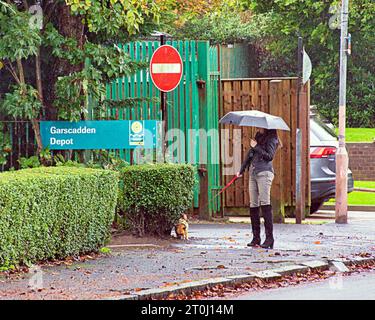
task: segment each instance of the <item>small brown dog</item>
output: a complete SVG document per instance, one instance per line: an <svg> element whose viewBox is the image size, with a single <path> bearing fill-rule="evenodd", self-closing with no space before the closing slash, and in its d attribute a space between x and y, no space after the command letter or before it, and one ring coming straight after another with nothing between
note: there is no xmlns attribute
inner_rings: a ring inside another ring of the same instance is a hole
<svg viewBox="0 0 375 320"><path fill-rule="evenodd" d="M189 240L188 229L189 226L188 223L187 215L183 213L175 226L175 231L178 238L185 240Z"/></svg>

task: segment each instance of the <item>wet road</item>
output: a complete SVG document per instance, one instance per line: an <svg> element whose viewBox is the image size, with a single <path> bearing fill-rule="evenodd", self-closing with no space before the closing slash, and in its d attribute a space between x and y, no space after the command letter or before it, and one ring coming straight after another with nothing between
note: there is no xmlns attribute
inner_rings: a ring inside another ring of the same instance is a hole
<svg viewBox="0 0 375 320"><path fill-rule="evenodd" d="M343 276L341 274L321 282L289 287L285 288L271 289L245 294L235 297L227 297L224 299L245 300L375 300L375 271L367 273L361 273L357 275Z"/></svg>

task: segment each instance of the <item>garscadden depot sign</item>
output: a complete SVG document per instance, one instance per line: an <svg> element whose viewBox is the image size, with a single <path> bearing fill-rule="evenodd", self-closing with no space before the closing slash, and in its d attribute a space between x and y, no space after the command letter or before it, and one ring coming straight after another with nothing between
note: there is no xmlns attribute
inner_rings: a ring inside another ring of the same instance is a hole
<svg viewBox="0 0 375 320"><path fill-rule="evenodd" d="M82 150L105 149L127 149L142 148L149 149L156 148L160 129L160 122L155 120L116 120L110 121L101 120L99 121L81 121L77 122L59 121L42 121L40 124L41 134L43 147L52 150Z"/></svg>

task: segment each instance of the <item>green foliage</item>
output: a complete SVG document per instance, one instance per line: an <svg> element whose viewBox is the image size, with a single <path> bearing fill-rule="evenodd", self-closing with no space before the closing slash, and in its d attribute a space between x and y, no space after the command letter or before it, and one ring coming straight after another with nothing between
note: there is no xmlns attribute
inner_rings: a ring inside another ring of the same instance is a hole
<svg viewBox="0 0 375 320"><path fill-rule="evenodd" d="M8 161L9 154L12 152L12 148L10 139L8 134L4 134L4 123L3 125L0 121L0 166L6 165Z"/></svg>
<svg viewBox="0 0 375 320"><path fill-rule="evenodd" d="M269 14L265 14L253 15L242 1L216 1L217 3L209 10L198 10L203 4L197 3L194 8L196 11L188 12L184 13L185 21L176 25L165 26L164 29L176 37L181 38L205 40L209 40L213 43L217 43L221 44L245 41L254 41L262 36L264 29L270 18Z"/></svg>
<svg viewBox="0 0 375 320"><path fill-rule="evenodd" d="M39 156L23 157L18 160L21 169L44 167L50 166L63 167L73 167L82 168L101 169L119 171L123 168L129 166L129 163L125 161L113 152L109 152L106 150L93 150L90 156L90 160L81 159L85 162L84 163L68 158L66 159L64 155L59 153L52 156L51 151L47 148L40 152ZM11 151L9 146L4 146L3 152L5 153L4 157ZM0 166L1 164L1 156L0 158Z"/></svg>
<svg viewBox="0 0 375 320"><path fill-rule="evenodd" d="M212 12L200 17L193 17L187 21L179 28L169 31L178 38L184 38L204 40L211 40L212 43L217 43L221 44L254 40L259 38L262 34L262 29L260 26L267 23L268 18L267 14L257 16L253 16L248 13L244 13L238 12L234 15L232 11L225 11L221 12Z"/></svg>
<svg viewBox="0 0 375 320"><path fill-rule="evenodd" d="M129 163L122 159L117 155L113 152L109 152L105 150L96 150L94 151L93 152L93 159L87 162L86 166L90 168L99 168L103 169L119 171L126 167L130 165Z"/></svg>
<svg viewBox="0 0 375 320"><path fill-rule="evenodd" d="M5 165L6 165L8 156L11 151L11 146L8 144L2 144L4 145L0 145L0 166Z"/></svg>
<svg viewBox="0 0 375 320"><path fill-rule="evenodd" d="M32 119L36 118L39 114L42 105L39 99L37 90L30 85L23 84L19 85L12 86L12 92L6 93L4 99L1 101L0 99L0 111L4 114L9 115L15 118Z"/></svg>
<svg viewBox="0 0 375 320"><path fill-rule="evenodd" d="M110 234L110 227L114 217L117 196L118 184L117 173L113 171L62 167L56 168L44 168L30 169L4 173L0 174L0 266L7 266L17 264L26 264L53 258L61 258L82 253L98 250L108 241Z"/></svg>
<svg viewBox="0 0 375 320"><path fill-rule="evenodd" d="M33 127L38 145L38 153L42 148L37 122L42 114L55 117L57 108L59 120L82 120L87 112L89 96L99 103L95 104L100 112L107 107L105 96L105 84L115 79L129 75L144 67L145 63L135 62L120 48L109 43L118 43L119 39L125 40L149 30L154 30L160 15L160 7L152 0L112 0L108 1L74 0L65 0L53 4L47 1L36 2L42 7L44 15L41 29L35 25L35 17L26 10L31 1L0 2L0 56L1 80L6 79L6 84L0 85L0 111L5 115L20 119L34 120ZM12 77L14 86L9 79L4 77L6 71ZM58 20L59 10L65 10L64 14ZM70 37L62 36L67 33ZM120 107L127 107L126 103Z"/></svg>
<svg viewBox="0 0 375 320"><path fill-rule="evenodd" d="M65 157L61 154L55 154L53 158L53 162L56 167L64 167L62 166L69 167L78 167L82 168L86 167L85 164L80 163L76 161L74 161L70 159L65 159ZM94 169L99 169L97 168L96 168ZM94 168L93 166L92 168Z"/></svg>
<svg viewBox="0 0 375 320"><path fill-rule="evenodd" d="M151 21L158 22L160 14L160 9L153 0L121 0L99 1L75 0L66 0L66 3L71 6L72 12L83 17L90 32L99 34L104 33L109 37L114 37L121 33L125 33L129 35L133 35L141 32L141 27Z"/></svg>
<svg viewBox="0 0 375 320"><path fill-rule="evenodd" d="M73 65L78 65L84 62L84 56L83 51L78 48L78 44L76 39L65 37L59 33L52 23L48 23L45 27L43 34L43 45L50 49L53 56L63 59L67 61Z"/></svg>
<svg viewBox="0 0 375 320"><path fill-rule="evenodd" d="M192 165L160 164L147 164L145 165L136 165L123 168L120 172L120 190L118 207L125 217L132 230L140 236L147 234L162 236L169 236L173 226L183 212L192 206L194 182L195 184L194 169Z"/></svg>
<svg viewBox="0 0 375 320"><path fill-rule="evenodd" d="M39 158L41 162L44 166L51 166L53 161L53 157L49 148L49 147L42 149L39 155Z"/></svg>
<svg viewBox="0 0 375 320"><path fill-rule="evenodd" d="M36 156L32 156L28 158L25 157L21 157L18 161L20 165L20 168L23 169L33 168L37 168L41 166L41 164L38 157Z"/></svg>
<svg viewBox="0 0 375 320"><path fill-rule="evenodd" d="M41 37L38 29L30 27L29 23L31 16L28 12L19 12L15 6L6 5L0 3L0 7L1 5L4 11L0 10L0 60L8 60L13 62L19 59L27 58L31 56L35 56L38 48L41 44Z"/></svg>
<svg viewBox="0 0 375 320"><path fill-rule="evenodd" d="M99 103L97 108L106 108L106 83L110 82L111 80L127 76L146 66L146 63L132 61L129 55L127 55L117 46L113 45L109 46L105 46L87 41L82 49L78 48L77 40L63 37L51 24L47 24L44 36L46 46L51 48L53 55L59 58L67 60L73 65L85 65L81 71L74 72L69 75L59 77L56 83L56 97L53 105L58 109L60 119L64 120L77 121L81 120L82 114L87 114L87 95ZM126 106L127 103L122 102L122 107ZM128 104L130 104L134 102L132 99Z"/></svg>
<svg viewBox="0 0 375 320"><path fill-rule="evenodd" d="M281 65L283 69L278 69L278 76L283 75L287 76L296 74L296 59L297 35L300 34L304 39L305 47L313 63L312 84L312 104L317 105L320 112L334 124L338 122L339 45L340 41L340 30L331 29L332 21L340 17L339 11L331 9L341 1L289 0L267 1L251 0L251 10L256 14L270 14L272 18L264 30L267 36L263 38L262 44L273 56L272 64L266 59L260 58L262 76L274 75L274 65ZM375 68L373 51L375 51L375 2L371 0L357 0L349 2L349 31L352 36L352 54L348 61L348 79L347 108L348 124L353 127L375 127L375 97L373 93L375 88Z"/></svg>

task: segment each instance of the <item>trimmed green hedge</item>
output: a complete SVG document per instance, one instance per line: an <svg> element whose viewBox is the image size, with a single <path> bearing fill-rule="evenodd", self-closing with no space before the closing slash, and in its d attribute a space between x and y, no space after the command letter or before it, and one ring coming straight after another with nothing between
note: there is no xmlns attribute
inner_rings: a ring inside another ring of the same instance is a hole
<svg viewBox="0 0 375 320"><path fill-rule="evenodd" d="M102 246L110 239L110 227L113 220L116 206L118 190L118 174L112 171L70 167L51 167L45 168L28 169L0 174L0 266L20 265L53 258L61 258L95 250Z"/></svg>
<svg viewBox="0 0 375 320"><path fill-rule="evenodd" d="M195 174L194 167L190 165L180 164L149 164L145 165L136 165L123 168L120 172L120 185L119 208L132 230L140 236L147 234L166 236L170 234L173 227L179 216L192 206L194 183L195 185Z"/></svg>

